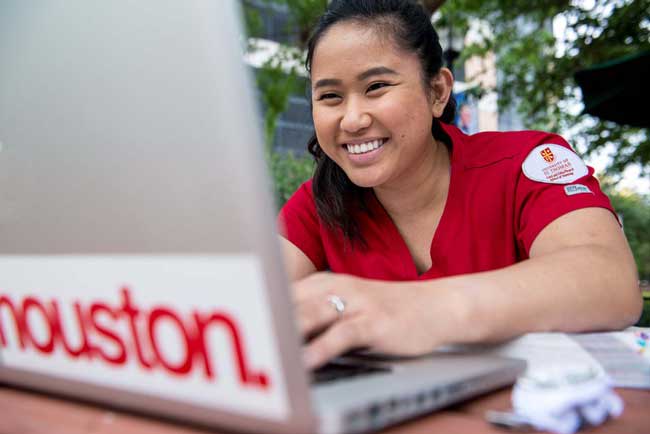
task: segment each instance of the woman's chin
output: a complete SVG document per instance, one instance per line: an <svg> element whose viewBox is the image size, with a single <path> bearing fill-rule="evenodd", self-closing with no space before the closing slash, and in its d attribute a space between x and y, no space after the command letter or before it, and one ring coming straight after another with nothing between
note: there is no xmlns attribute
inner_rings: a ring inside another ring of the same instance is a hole
<svg viewBox="0 0 650 434"><path fill-rule="evenodd" d="M348 173L348 177L352 183L359 187L366 188L373 188L383 184L384 181L382 177L370 174Z"/></svg>

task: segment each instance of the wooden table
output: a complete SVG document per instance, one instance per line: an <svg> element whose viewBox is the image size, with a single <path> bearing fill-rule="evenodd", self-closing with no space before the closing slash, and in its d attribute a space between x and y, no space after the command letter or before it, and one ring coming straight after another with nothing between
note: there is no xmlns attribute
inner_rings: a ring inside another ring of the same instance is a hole
<svg viewBox="0 0 650 434"><path fill-rule="evenodd" d="M208 432L216 432L144 416L116 411L95 405L62 399L29 391L0 386L0 434L136 434L204 434ZM510 389L506 388L483 396L467 402L385 430L385 434L479 434L490 433L503 434L509 432L491 426L485 421L483 416L486 410L506 410L510 405ZM609 421L601 426L591 428L582 432L601 434L650 434L650 390L616 389L627 405L623 414L619 419Z"/></svg>

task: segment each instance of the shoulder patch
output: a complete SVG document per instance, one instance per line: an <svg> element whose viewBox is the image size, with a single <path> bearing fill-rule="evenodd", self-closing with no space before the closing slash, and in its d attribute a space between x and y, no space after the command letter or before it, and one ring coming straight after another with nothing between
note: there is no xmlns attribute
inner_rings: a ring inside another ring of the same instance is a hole
<svg viewBox="0 0 650 434"><path fill-rule="evenodd" d="M565 192L567 196L570 196L583 193L589 193L593 194L593 193L587 186L580 184L571 184L573 185L568 185L564 187Z"/></svg>
<svg viewBox="0 0 650 434"><path fill-rule="evenodd" d="M560 145L554 144L543 144L534 148L527 156L522 165L522 170L525 176L534 181L552 184L568 184L588 174L588 168L579 156L570 150Z"/></svg>

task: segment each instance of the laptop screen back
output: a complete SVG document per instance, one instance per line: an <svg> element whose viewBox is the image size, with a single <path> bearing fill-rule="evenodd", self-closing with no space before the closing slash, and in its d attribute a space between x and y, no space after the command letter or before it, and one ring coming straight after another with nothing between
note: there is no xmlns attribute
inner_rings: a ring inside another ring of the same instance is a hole
<svg viewBox="0 0 650 434"><path fill-rule="evenodd" d="M298 344L274 233L272 203L248 74L242 62L242 38L236 1L113 1L109 2L8 0L0 6L0 378L7 381L207 423L251 429L264 425L266 431L293 431L311 424L306 375L301 375Z"/></svg>

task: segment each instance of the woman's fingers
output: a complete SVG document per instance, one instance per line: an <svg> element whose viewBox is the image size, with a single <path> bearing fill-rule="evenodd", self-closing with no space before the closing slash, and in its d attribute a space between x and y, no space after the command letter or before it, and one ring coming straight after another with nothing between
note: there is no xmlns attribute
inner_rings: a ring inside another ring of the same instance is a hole
<svg viewBox="0 0 650 434"><path fill-rule="evenodd" d="M333 304L328 300L328 296L323 296L317 298L313 297L307 300L304 300L296 305L296 312L298 319L298 324L300 332L303 337L307 338L326 328L342 317L344 313L339 313Z"/></svg>
<svg viewBox="0 0 650 434"><path fill-rule="evenodd" d="M311 369L321 366L329 360L350 350L364 348L396 355L415 355L429 352L437 346L445 343L449 334L450 311L456 310L445 297L446 291L435 292L440 303L431 303L430 292L424 291L419 287L357 278L352 276L327 273L317 273L294 284L294 300L300 332L305 339L312 338L304 347L304 363Z"/></svg>
<svg viewBox="0 0 650 434"><path fill-rule="evenodd" d="M299 281L293 283L292 287L292 295L294 302L299 303L303 301L308 300L316 296L324 296L329 291L335 290L336 283L340 278L332 273L326 272L318 272L320 273L315 273Z"/></svg>
<svg viewBox="0 0 650 434"><path fill-rule="evenodd" d="M293 284L293 298L300 332L304 337L308 337L326 328L341 317L348 316L350 311L347 305L348 298L354 291L352 279L347 276L336 275L331 273L317 273Z"/></svg>
<svg viewBox="0 0 650 434"><path fill-rule="evenodd" d="M342 318L336 321L324 332L310 342L304 349L304 361L308 369L314 369L321 366L331 359L353 349L367 346L368 342L368 327L362 319L353 317L348 319Z"/></svg>
<svg viewBox="0 0 650 434"><path fill-rule="evenodd" d="M406 307L407 316L413 311L403 303L395 302L395 287L382 287L387 284L361 280L351 276L326 273L318 273L295 283L293 287L293 293L298 326L301 334L306 339L313 338L305 345L304 354L305 363L309 369L317 368L333 358L353 349L377 346L380 340L382 348L399 352L405 346L410 347L409 343L402 342L402 338L395 340L396 333L390 333L396 328L402 327L406 321L399 320L400 307Z"/></svg>

